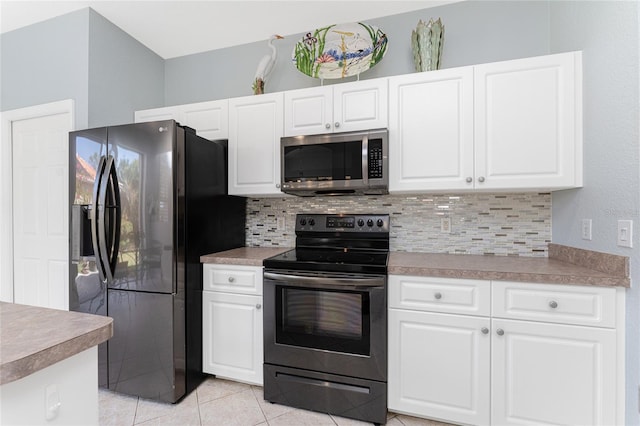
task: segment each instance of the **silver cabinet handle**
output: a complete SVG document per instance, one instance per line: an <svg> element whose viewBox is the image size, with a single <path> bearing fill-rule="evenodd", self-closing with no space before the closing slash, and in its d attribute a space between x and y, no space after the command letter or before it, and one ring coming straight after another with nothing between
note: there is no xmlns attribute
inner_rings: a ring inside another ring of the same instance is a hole
<svg viewBox="0 0 640 426"><path fill-rule="evenodd" d="M497 329L496 333L498 333L496 334L500 336L504 335L504 330L499 328L500 329Z"/></svg>
<svg viewBox="0 0 640 426"><path fill-rule="evenodd" d="M228 278L228 282L233 283L235 280L235 278L231 276L229 277Z"/></svg>
<svg viewBox="0 0 640 426"><path fill-rule="evenodd" d="M482 329L481 327L481 331L483 334L487 334L489 333L489 329L487 327L483 327Z"/></svg>
<svg viewBox="0 0 640 426"><path fill-rule="evenodd" d="M261 307L261 304L256 304L256 309L259 309L257 310L261 309L262 305Z"/></svg>
<svg viewBox="0 0 640 426"><path fill-rule="evenodd" d="M326 129L330 129L331 127L332 126L328 123L326 123L325 126Z"/></svg>
<svg viewBox="0 0 640 426"><path fill-rule="evenodd" d="M282 186L279 184L274 185L277 187L275 188L279 188Z"/></svg>
<svg viewBox="0 0 640 426"><path fill-rule="evenodd" d="M340 123L339 122L335 122L335 124L334 124L336 128L339 128L340 127Z"/></svg>
<svg viewBox="0 0 640 426"><path fill-rule="evenodd" d="M472 177L467 177L466 180L467 183L471 183L473 181Z"/></svg>
<svg viewBox="0 0 640 426"><path fill-rule="evenodd" d="M481 177L478 178L478 181L482 183L483 182L485 181L485 178L481 176Z"/></svg>
<svg viewBox="0 0 640 426"><path fill-rule="evenodd" d="M434 295L435 299L440 299L442 298L442 294L440 292L436 292Z"/></svg>
<svg viewBox="0 0 640 426"><path fill-rule="evenodd" d="M549 304L549 306L553 309L557 308L558 304L556 301L550 301Z"/></svg>

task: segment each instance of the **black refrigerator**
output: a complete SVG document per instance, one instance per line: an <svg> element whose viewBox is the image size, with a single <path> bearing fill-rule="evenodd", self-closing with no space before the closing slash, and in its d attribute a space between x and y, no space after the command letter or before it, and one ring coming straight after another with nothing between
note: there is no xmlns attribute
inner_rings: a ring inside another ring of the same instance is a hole
<svg viewBox="0 0 640 426"><path fill-rule="evenodd" d="M202 380L202 275L200 255L245 246L246 199L227 195L227 141L210 141L196 135L194 130L167 119L162 121L88 129L70 133L70 310L109 316L114 319L114 336L99 346L99 385L117 392L174 403L193 390Z"/></svg>

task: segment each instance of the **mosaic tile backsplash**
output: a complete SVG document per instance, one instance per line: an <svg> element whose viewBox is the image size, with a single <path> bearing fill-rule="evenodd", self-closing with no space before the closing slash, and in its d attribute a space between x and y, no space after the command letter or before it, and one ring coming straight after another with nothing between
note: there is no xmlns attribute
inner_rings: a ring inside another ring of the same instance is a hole
<svg viewBox="0 0 640 426"><path fill-rule="evenodd" d="M367 196L321 197L300 198L295 197L247 199L246 245L250 247L295 246L295 214L300 213L389 213L391 220L390 247L393 251L463 254L481 254L532 257L547 257L547 245L551 240L551 195L547 193L481 193L477 194L445 195L439 194ZM451 224L449 232L441 230L442 218L448 218ZM284 227L278 230L278 218L284 218Z"/></svg>

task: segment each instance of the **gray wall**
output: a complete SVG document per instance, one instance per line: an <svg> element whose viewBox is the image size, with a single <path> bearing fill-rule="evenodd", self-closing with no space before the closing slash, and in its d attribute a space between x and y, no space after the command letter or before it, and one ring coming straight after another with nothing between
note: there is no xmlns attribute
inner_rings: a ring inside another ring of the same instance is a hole
<svg viewBox="0 0 640 426"><path fill-rule="evenodd" d="M1 81L0 107L3 111L65 99L73 99L75 103L76 128L85 128L132 122L134 111L154 107L164 102L164 60L100 15L87 8L0 35Z"/></svg>
<svg viewBox="0 0 640 426"><path fill-rule="evenodd" d="M584 188L553 193L552 213L553 221L552 234L554 242L582 248L629 256L631 264L632 288L627 291L626 328L626 390L626 425L640 425L638 393L640 378L640 231L640 150L639 128L640 108L639 8L638 2L605 1L583 2L552 1L551 6L551 51L583 50L584 136ZM635 222L633 249L617 247L616 243L617 223L618 219L631 219ZM593 220L593 241L581 240L580 222L583 217Z"/></svg>
<svg viewBox="0 0 640 426"><path fill-rule="evenodd" d="M2 34L0 38L0 56L1 74L0 109L4 111L72 98L75 102L75 118L77 127L86 127L88 123L88 54L88 9L84 9L57 18Z"/></svg>
<svg viewBox="0 0 640 426"><path fill-rule="evenodd" d="M420 19L427 21L431 18L441 17L445 26L444 48L442 58L442 69L473 64L549 54L549 30L548 3L538 1L518 1L514 2L492 1L459 3L367 21L383 30L389 38L388 50L383 60L372 69L361 75L361 79L366 79L414 72L410 43L410 35ZM173 105L248 95L252 94L251 86L259 59L269 52L266 41L166 60L165 77L166 105ZM295 43L301 39L302 34L294 34L274 42L278 52L278 59L270 78L266 82L265 89L267 93L321 85L320 80L309 77L297 71L291 62L291 56ZM328 80L325 84L341 82L337 80ZM345 80L350 81L356 80L355 76Z"/></svg>
<svg viewBox="0 0 640 426"><path fill-rule="evenodd" d="M89 123L89 127L94 127L133 122L134 111L153 107L164 102L164 62L162 58L94 11L89 9Z"/></svg>

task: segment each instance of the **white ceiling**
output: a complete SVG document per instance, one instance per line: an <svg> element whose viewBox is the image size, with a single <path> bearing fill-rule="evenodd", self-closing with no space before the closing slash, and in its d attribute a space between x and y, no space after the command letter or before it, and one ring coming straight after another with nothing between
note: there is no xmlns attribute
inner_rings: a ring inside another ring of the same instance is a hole
<svg viewBox="0 0 640 426"><path fill-rule="evenodd" d="M396 0L374 1L367 0L349 1L332 0L318 1L303 0L287 1L220 1L216 0L198 1L149 1L145 0L129 1L10 1L0 0L0 31L3 33L80 9L90 7L165 59L268 39L273 34L288 35L302 33L325 25L366 20L455 2L460 0L431 0L409 1Z"/></svg>

